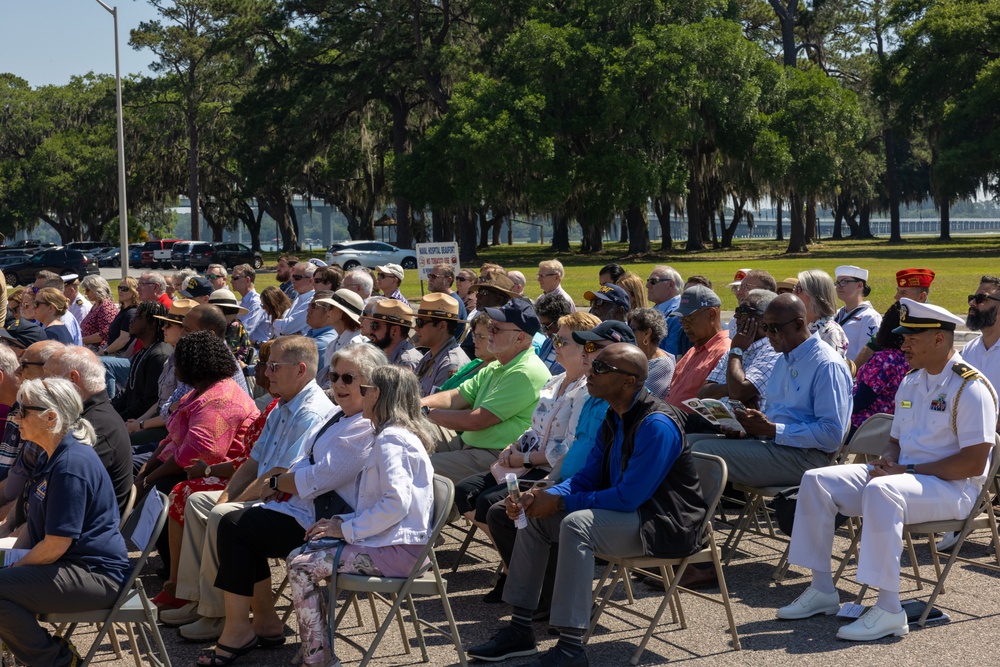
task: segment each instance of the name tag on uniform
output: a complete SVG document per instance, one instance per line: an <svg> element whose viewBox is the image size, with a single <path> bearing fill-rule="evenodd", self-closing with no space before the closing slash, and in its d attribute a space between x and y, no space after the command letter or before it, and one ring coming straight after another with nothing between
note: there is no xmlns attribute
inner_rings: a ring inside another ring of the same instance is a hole
<svg viewBox="0 0 1000 667"><path fill-rule="evenodd" d="M910 401L905 400L900 402L900 407L906 409L912 408L911 407L911 401Z"/></svg>

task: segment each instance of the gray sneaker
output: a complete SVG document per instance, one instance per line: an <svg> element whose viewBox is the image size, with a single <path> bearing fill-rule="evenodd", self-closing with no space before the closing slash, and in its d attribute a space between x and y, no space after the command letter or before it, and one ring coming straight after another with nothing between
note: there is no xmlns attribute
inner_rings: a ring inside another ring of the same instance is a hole
<svg viewBox="0 0 1000 667"><path fill-rule="evenodd" d="M194 642L199 642L215 640L221 635L224 626L225 618L219 618L201 617L197 621L180 627L179 634L183 639Z"/></svg>

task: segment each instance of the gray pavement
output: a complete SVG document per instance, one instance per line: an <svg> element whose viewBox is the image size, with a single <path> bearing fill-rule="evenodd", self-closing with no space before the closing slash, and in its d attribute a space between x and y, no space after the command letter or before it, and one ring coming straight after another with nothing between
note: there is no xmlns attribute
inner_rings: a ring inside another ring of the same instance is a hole
<svg viewBox="0 0 1000 667"><path fill-rule="evenodd" d="M806 586L806 578L794 569L782 584L774 584L770 576L785 545L770 538L749 536L742 542L748 553L738 555L725 571L743 651L733 652L723 608L687 594L681 597L688 628L682 629L665 617L641 658L641 666L680 662L696 665L800 665L891 664L897 666L936 663L956 664L982 662L996 651L993 629L1000 607L1000 590L994 572L958 564L950 575L946 592L937 605L952 617L950 622L913 630L908 637L860 644L836 640L836 629L845 621L832 616L785 623L774 618L774 609L794 599ZM462 535L454 531L437 551L449 585L449 597L466 647L489 639L496 628L510 620L507 605L485 605L480 599L491 588L496 556L488 546L474 545L458 573L449 572ZM587 647L591 666L626 665L646 629L617 611L608 611ZM411 652L407 656L397 628L391 627L371 663L375 667L423 664L406 614ZM236 663L249 666L290 664L297 652L294 614L286 631L288 643L279 649L257 650ZM173 665L189 665L207 645L181 642L174 629L162 628ZM353 612L347 614L341 631L366 647L375 635L367 605L361 604L363 626L358 627ZM446 639L428 634L427 639L431 665L457 665L456 652ZM987 533L979 533L963 550L963 555L985 562L997 562L987 549ZM644 585L635 585L635 607L648 614L654 612L661 596ZM440 603L428 599L417 603L418 613L427 620L443 621ZM343 641L336 648L345 665L357 665L362 655ZM133 663L127 654L117 661L108 650L93 664L126 666ZM557 640L547 635L545 624L534 625L541 650L547 650ZM154 593L160 589L153 560L147 568L146 587ZM926 546L917 546L923 575L933 574ZM904 600L929 595L904 580L902 594ZM842 601L851 601L859 589L856 585L841 580ZM79 630L77 644L85 651L93 634ZM515 667L530 661L522 657L502 664ZM279 607L283 609L288 600L280 600ZM716 536L723 541L725 528ZM706 591L717 596L717 588ZM847 540L837 541L842 549Z"/></svg>

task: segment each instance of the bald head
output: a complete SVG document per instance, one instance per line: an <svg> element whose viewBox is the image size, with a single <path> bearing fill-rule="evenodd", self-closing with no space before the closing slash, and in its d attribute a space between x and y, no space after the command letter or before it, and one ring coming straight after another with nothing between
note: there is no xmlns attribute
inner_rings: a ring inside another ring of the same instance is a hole
<svg viewBox="0 0 1000 667"><path fill-rule="evenodd" d="M772 300L767 308L766 312L771 313L776 317L785 320L800 317L804 319L807 315L805 304L796 296L790 293L779 295Z"/></svg>
<svg viewBox="0 0 1000 667"><path fill-rule="evenodd" d="M648 361L641 349L634 345L626 343L616 343L604 348L596 358L634 376L640 386L644 383L648 373Z"/></svg>

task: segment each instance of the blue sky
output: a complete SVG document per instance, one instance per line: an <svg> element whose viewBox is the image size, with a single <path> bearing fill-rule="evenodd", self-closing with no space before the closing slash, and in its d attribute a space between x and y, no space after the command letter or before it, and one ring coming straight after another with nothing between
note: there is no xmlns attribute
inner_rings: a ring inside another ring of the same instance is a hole
<svg viewBox="0 0 1000 667"><path fill-rule="evenodd" d="M90 72L114 74L113 17L94 0L0 0L0 23L3 27L3 36L0 40L0 72L9 72L24 78L33 86L67 83L71 76ZM105 0L106 4L119 7L119 32L122 74L145 73L154 56L148 52L137 52L128 45L129 32L141 22L156 18L156 11L144 0Z"/></svg>

